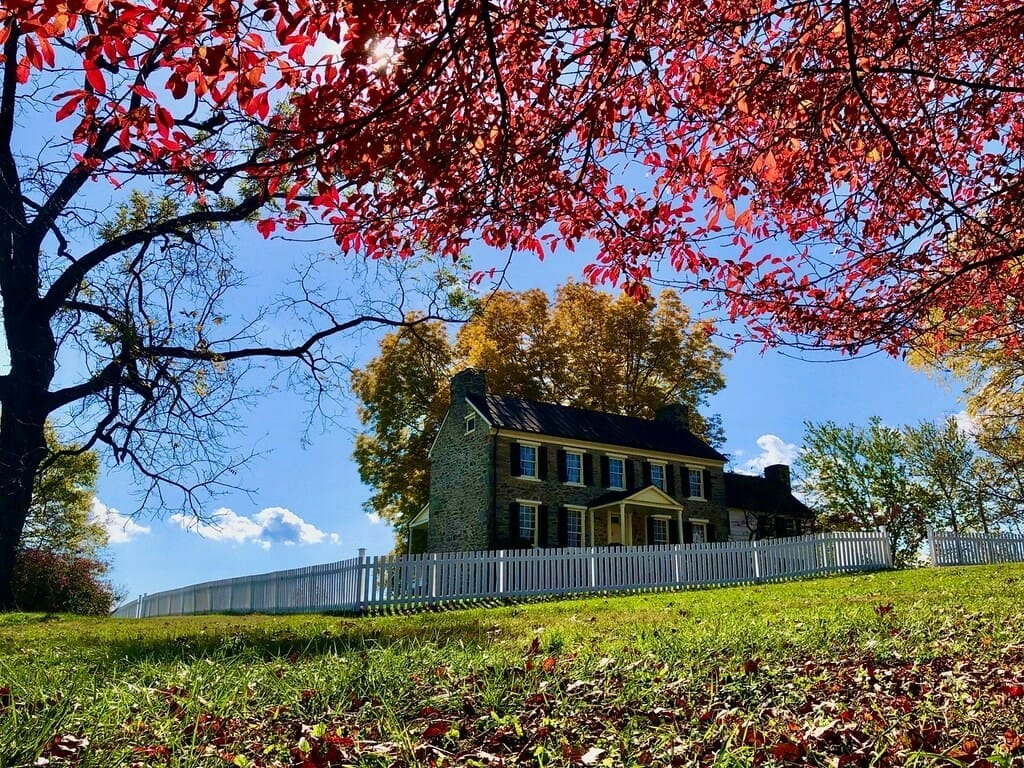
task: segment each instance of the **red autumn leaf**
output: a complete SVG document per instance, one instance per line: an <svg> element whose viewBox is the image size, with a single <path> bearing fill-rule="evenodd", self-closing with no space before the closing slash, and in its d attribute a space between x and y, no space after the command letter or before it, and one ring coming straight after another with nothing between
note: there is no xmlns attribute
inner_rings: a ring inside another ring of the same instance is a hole
<svg viewBox="0 0 1024 768"><path fill-rule="evenodd" d="M555 669L556 665L556 660L554 656L549 656L544 659L542 666L543 671L547 673L551 672Z"/></svg>
<svg viewBox="0 0 1024 768"><path fill-rule="evenodd" d="M1018 732L1012 729L1006 729L1003 734L1003 745L1008 755L1012 755L1024 753L1024 740Z"/></svg>
<svg viewBox="0 0 1024 768"><path fill-rule="evenodd" d="M803 749L800 745L787 741L780 742L772 746L769 750L773 757L779 760L787 762L797 762L803 755Z"/></svg>
<svg viewBox="0 0 1024 768"><path fill-rule="evenodd" d="M85 75L87 81L94 91L101 95L106 94L106 81L103 74L94 62L86 61L84 64Z"/></svg>
<svg viewBox="0 0 1024 768"><path fill-rule="evenodd" d="M1010 698L1017 698L1024 697L1024 684L1014 683L1003 686L1003 691L1006 696Z"/></svg>
<svg viewBox="0 0 1024 768"><path fill-rule="evenodd" d="M428 740L447 734L451 729L451 724L447 721L439 720L433 722L427 727L422 735L423 740Z"/></svg>

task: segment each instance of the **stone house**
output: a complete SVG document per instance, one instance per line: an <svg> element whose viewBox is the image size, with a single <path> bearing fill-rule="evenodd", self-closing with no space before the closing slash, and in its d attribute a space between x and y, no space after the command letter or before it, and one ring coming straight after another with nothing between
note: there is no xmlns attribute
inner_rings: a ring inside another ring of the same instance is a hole
<svg viewBox="0 0 1024 768"><path fill-rule="evenodd" d="M727 458L689 431L686 406L667 405L651 420L487 394L485 372L467 368L451 378L451 406L430 450L430 501L409 525L410 552L433 552L575 546L646 545L723 541L803 532L813 515L790 492L788 466L768 467L763 478L750 478L723 471Z"/></svg>

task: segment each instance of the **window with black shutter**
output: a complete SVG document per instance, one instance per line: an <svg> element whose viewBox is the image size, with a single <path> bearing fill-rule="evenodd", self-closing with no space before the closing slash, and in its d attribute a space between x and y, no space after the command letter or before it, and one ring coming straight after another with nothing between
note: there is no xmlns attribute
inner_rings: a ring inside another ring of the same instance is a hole
<svg viewBox="0 0 1024 768"><path fill-rule="evenodd" d="M566 482L567 477L566 462L566 451L562 449L558 449L556 454L557 466L557 477L559 482Z"/></svg>
<svg viewBox="0 0 1024 768"><path fill-rule="evenodd" d="M635 486L635 462L630 459L624 459L625 469L625 488L628 490L632 490Z"/></svg>
<svg viewBox="0 0 1024 768"><path fill-rule="evenodd" d="M645 487L651 484L651 464L646 461L642 461L642 475L643 479L642 482L644 487Z"/></svg>
<svg viewBox="0 0 1024 768"><path fill-rule="evenodd" d="M520 476L521 472L521 467L519 445L520 444L512 442L509 447L510 463L510 476Z"/></svg>
<svg viewBox="0 0 1024 768"><path fill-rule="evenodd" d="M548 450L546 446L540 446L537 450L537 477L542 480L546 480L548 477Z"/></svg>
<svg viewBox="0 0 1024 768"><path fill-rule="evenodd" d="M584 454L583 459L583 466L584 484L588 486L594 486L593 465L593 457L589 454Z"/></svg>
<svg viewBox="0 0 1024 768"><path fill-rule="evenodd" d="M712 475L710 470L704 470L703 475L703 497L710 500L711 498Z"/></svg>
<svg viewBox="0 0 1024 768"><path fill-rule="evenodd" d="M675 495L675 480L674 482L675 474L673 465L667 464L665 469L666 485L665 490L668 495L673 496Z"/></svg>
<svg viewBox="0 0 1024 768"><path fill-rule="evenodd" d="M568 510L564 507L559 507L558 512L558 519L557 523L558 529L558 547L564 547L568 546Z"/></svg>

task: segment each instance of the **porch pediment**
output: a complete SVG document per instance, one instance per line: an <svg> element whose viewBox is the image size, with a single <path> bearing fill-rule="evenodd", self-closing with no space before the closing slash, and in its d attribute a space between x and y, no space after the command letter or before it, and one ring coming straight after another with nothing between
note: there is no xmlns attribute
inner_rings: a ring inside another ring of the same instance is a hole
<svg viewBox="0 0 1024 768"><path fill-rule="evenodd" d="M598 510L609 507L617 507L624 504L652 507L675 510L681 509L681 504L660 489L652 484L638 490L628 491L615 491L601 496L591 501L588 506L591 510Z"/></svg>

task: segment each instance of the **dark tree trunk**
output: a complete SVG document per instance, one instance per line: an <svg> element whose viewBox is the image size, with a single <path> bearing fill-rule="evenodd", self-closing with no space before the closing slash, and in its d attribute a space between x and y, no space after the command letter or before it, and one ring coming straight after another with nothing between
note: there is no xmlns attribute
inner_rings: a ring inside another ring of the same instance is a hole
<svg viewBox="0 0 1024 768"><path fill-rule="evenodd" d="M34 480L40 464L46 456L47 449L43 427L44 417L37 419L18 419L18 408L13 408L6 404L0 415L0 612L14 610L13 581L15 562L25 522L31 505Z"/></svg>
<svg viewBox="0 0 1024 768"><path fill-rule="evenodd" d="M2 292L4 331L10 358L10 371L0 379L0 612L14 609L13 582L15 559L31 504L35 477L48 452L44 429L49 410L48 392L55 372L56 343L48 318L41 312L38 294L38 247L26 247L16 239L10 251L0 254L0 288Z"/></svg>

